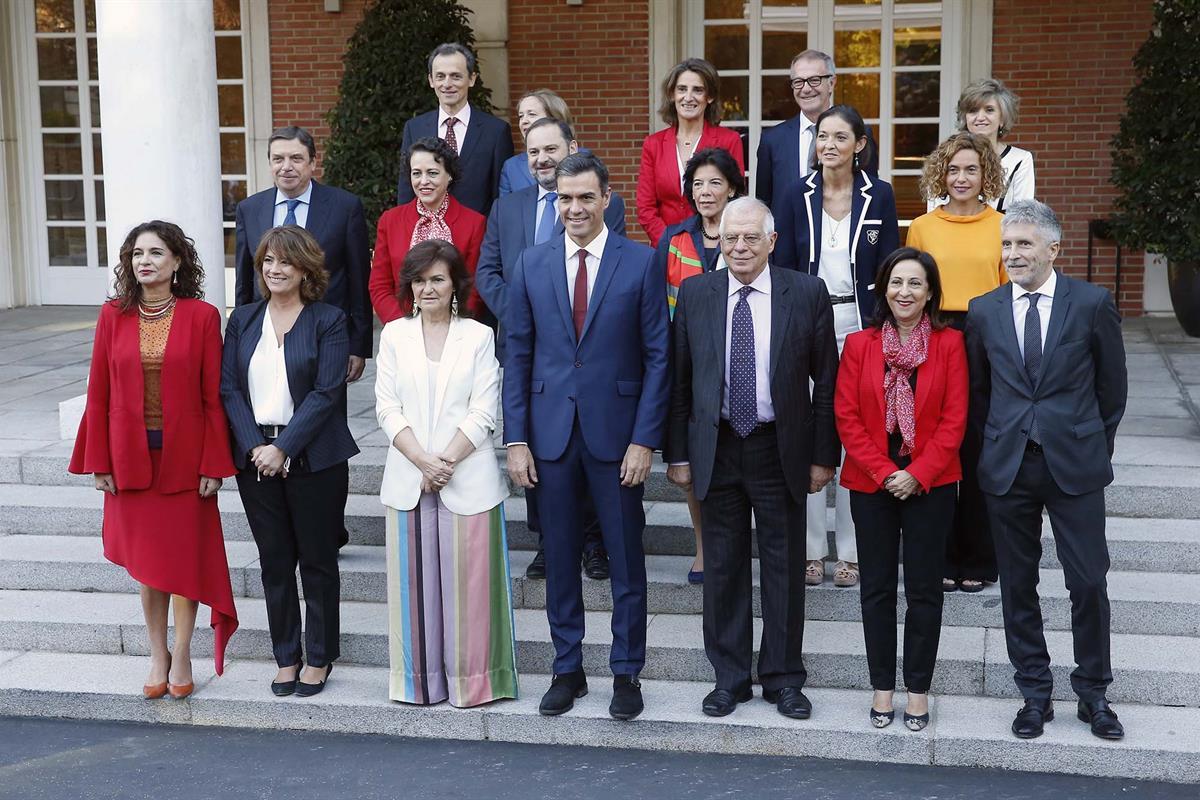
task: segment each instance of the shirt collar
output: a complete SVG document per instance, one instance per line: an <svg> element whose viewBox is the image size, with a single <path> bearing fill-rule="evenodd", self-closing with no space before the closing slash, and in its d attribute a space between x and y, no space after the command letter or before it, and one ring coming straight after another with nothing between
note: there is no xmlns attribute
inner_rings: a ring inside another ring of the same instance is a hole
<svg viewBox="0 0 1200 800"><path fill-rule="evenodd" d="M602 225L600 231L586 247L580 248L570 237L567 233L562 234L566 237L566 250L569 258L573 259L577 258L577 254L582 248L589 255L601 260L608 234L607 225Z"/></svg>
<svg viewBox="0 0 1200 800"><path fill-rule="evenodd" d="M554 190L548 190L543 187L540 183L537 184L538 188L538 201L540 201L551 191L556 191Z"/></svg>
<svg viewBox="0 0 1200 800"><path fill-rule="evenodd" d="M757 278L749 284L751 288L768 296L771 294L771 283L770 268L769 266L761 272ZM744 285L742 282L735 277L731 270L728 279L728 296L732 297L737 294Z"/></svg>
<svg viewBox="0 0 1200 800"><path fill-rule="evenodd" d="M302 194L295 198L288 198L282 191L277 188L275 200L275 205L285 204L288 199L296 199L305 205L310 205L314 182L310 180L307 188Z"/></svg>
<svg viewBox="0 0 1200 800"><path fill-rule="evenodd" d="M1057 281L1057 271L1052 269L1050 275L1042 285L1035 290L1041 296L1052 298L1054 297ZM1013 286L1013 298L1014 302L1020 298L1033 292L1031 292L1014 283Z"/></svg>
<svg viewBox="0 0 1200 800"><path fill-rule="evenodd" d="M469 124L471 113L471 106L468 102L454 115L459 122L455 129L456 135L466 129ZM438 126L437 131L440 136L443 126L450 115L439 105L438 112Z"/></svg>

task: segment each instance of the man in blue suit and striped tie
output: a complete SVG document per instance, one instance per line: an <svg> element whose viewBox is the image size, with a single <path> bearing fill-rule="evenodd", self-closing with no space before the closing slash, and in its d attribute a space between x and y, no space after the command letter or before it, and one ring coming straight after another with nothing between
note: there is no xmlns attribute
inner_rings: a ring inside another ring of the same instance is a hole
<svg viewBox="0 0 1200 800"><path fill-rule="evenodd" d="M523 487L539 486L547 569L546 606L555 652L553 683L539 704L542 715L563 714L588 690L582 663L584 609L579 564L582 547L581 505L584 494L593 496L610 561L613 602L610 664L614 677L610 716L623 720L633 719L644 709L638 676L645 662L647 610L645 562L642 541L645 519L642 498L653 450L662 445L669 393L667 365L668 338L665 275L654 267L654 251L609 231L602 216L611 199L606 166L595 156L575 153L558 164L557 201L566 232L520 254L507 289L504 424L510 478Z"/></svg>

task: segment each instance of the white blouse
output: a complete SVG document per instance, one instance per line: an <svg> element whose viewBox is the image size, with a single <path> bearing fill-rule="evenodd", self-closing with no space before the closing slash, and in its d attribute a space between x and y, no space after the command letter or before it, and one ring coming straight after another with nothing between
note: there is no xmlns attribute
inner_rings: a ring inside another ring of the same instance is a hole
<svg viewBox="0 0 1200 800"><path fill-rule="evenodd" d="M836 221L823 209L822 214L820 252L818 275L825 283L830 296L843 296L855 294L849 251L851 219L849 213L841 221Z"/></svg>
<svg viewBox="0 0 1200 800"><path fill-rule="evenodd" d="M295 410L287 377L284 344L277 340L269 308L265 309L261 335L249 362L248 381L251 404L257 425L288 425Z"/></svg>

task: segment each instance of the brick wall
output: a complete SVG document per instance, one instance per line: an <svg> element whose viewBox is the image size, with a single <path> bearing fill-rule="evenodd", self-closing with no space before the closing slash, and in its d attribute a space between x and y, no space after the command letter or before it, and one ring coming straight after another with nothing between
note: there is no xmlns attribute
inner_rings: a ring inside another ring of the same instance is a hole
<svg viewBox="0 0 1200 800"><path fill-rule="evenodd" d="M1152 20L1151 0L1092 0L1088 3L1048 3L1043 0L994 0L993 73L1021 97L1020 119L1012 135L1012 142L1034 152L1038 198L1054 208L1064 223L1064 251L1058 262L1068 273L1082 277L1086 274L1088 220L1108 217L1116 192L1110 183L1111 163L1108 144L1117 131L1125 96L1135 80L1131 59L1148 34ZM1143 276L1140 253L1124 253L1120 306L1124 314L1139 315L1143 307ZM1112 242L1103 242L1095 251L1093 281L1113 287L1116 253Z"/></svg>
<svg viewBox="0 0 1200 800"><path fill-rule="evenodd" d="M575 119L579 142L603 159L610 169L612 186L626 202L628 235L645 242L634 215L634 192L643 138L652 131L647 130L649 63L649 0L602 0L569 7L561 0L509 0L509 38L508 42L510 95L516 101L526 90L551 88L566 100ZM508 109L508 119L513 125L518 153L523 146L516 128L515 109Z"/></svg>

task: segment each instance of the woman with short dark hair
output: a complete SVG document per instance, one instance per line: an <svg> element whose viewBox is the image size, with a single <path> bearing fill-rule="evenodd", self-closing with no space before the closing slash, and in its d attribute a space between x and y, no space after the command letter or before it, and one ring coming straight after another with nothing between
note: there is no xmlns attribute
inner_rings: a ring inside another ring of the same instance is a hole
<svg viewBox="0 0 1200 800"><path fill-rule="evenodd" d="M385 514L388 585L390 675L389 698L413 704L433 704L448 700L452 706L465 707L518 696L510 580L503 501L509 495L492 445L499 403L499 371L491 329L465 316L469 279L463 259L452 244L433 239L414 246L405 257L400 286L411 302L413 314L386 324L381 335L376 377L377 419L389 442L381 493Z"/></svg>
<svg viewBox="0 0 1200 800"><path fill-rule="evenodd" d="M415 141L404 157L404 170L410 177L414 197L412 201L385 211L379 219L369 285L372 307L384 325L411 312L410 295L399 292L399 276L407 251L420 242L437 239L452 242L461 252L470 275L474 275L486 226L486 217L463 205L450 194L450 189L461 176L459 155L440 138L426 138ZM471 311L477 315L486 311L479 294L473 291L467 301Z"/></svg>
<svg viewBox="0 0 1200 800"><path fill-rule="evenodd" d="M873 699L869 719L879 729L893 721L892 699L896 676L896 610L901 546L906 604L903 653L904 679L908 694L904 725L917 732L929 723L928 698L939 644L943 599L940 583L944 543L953 519L956 481L962 476L958 453L966 425L968 390L967 365L962 333L944 325L940 315L941 285L937 264L929 254L908 247L895 250L882 263L875 281L876 313L869 328L847 336L840 364L835 397L837 427L846 455L839 481L849 490L861 569L860 601Z"/></svg>
<svg viewBox="0 0 1200 800"><path fill-rule="evenodd" d="M694 213L685 199L687 194L682 180L686 165L697 151L717 146L728 151L743 174L745 169L742 139L736 131L719 125L722 114L718 71L709 61L690 57L674 66L663 82L660 116L669 127L647 137L644 141L636 192L637 219L655 248L668 226L681 222Z"/></svg>
<svg viewBox="0 0 1200 800"><path fill-rule="evenodd" d="M139 585L152 665L142 692L147 699L188 697L194 689L190 649L199 602L212 608L215 673L222 674L226 644L238 625L226 558L216 494L224 478L235 474L219 392L221 345L219 310L202 301L204 274L193 243L177 225L157 220L137 225L124 240L115 272L114 296L102 306L97 323L84 412L68 470L75 474L94 474L95 489L104 492L103 547L106 559L124 567ZM174 608L175 633L173 651L167 647L169 606Z"/></svg>
<svg viewBox="0 0 1200 800"><path fill-rule="evenodd" d="M328 279L322 251L313 236L300 226L286 225L265 232L253 261L264 299L236 308L228 320L222 365L221 393L233 433L239 492L258 551L273 653L279 669L270 686L275 696L311 696L321 692L340 653L338 541L345 531L344 511L348 493L348 460L359 451L347 426L344 386L349 347L346 316L341 309L321 301ZM304 593L304 647L302 652L300 603L296 587L297 564Z"/></svg>

